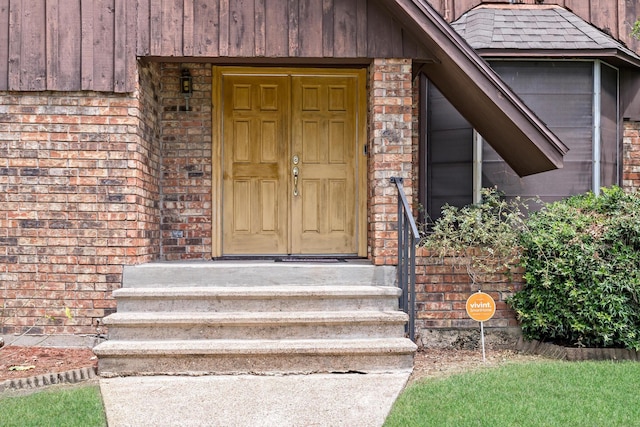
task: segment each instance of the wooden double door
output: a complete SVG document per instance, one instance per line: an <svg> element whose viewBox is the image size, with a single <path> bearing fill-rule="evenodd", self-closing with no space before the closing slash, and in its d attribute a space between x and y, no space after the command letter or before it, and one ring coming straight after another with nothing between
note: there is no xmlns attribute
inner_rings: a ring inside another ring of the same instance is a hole
<svg viewBox="0 0 640 427"><path fill-rule="evenodd" d="M364 218L366 203L362 198L365 180L364 161L366 103L363 70L283 70L220 68L217 72L221 149L222 182L221 187L221 255L364 255Z"/></svg>

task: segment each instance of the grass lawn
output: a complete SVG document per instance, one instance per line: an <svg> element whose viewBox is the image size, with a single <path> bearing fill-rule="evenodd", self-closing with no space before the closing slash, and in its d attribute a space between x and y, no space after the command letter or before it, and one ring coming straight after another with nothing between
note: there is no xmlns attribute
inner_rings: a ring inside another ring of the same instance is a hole
<svg viewBox="0 0 640 427"><path fill-rule="evenodd" d="M95 385L86 385L77 387L58 389L51 389L24 396L10 397L0 397L0 426L7 427L51 426L80 427L103 427L107 425L102 402L99 386Z"/></svg>
<svg viewBox="0 0 640 427"><path fill-rule="evenodd" d="M499 427L512 426L599 426L640 426L640 362L568 362L546 361L532 363L507 365L503 367L453 376L443 379L426 379L410 385L398 399L385 423L385 427L432 426L478 426Z"/></svg>

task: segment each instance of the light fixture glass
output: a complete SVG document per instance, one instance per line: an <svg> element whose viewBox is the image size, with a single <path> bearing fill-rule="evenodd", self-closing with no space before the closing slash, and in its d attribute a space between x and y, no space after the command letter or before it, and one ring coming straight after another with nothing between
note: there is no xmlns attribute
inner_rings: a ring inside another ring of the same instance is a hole
<svg viewBox="0 0 640 427"><path fill-rule="evenodd" d="M183 68L181 72L180 83L180 90L186 102L185 111L189 111L189 99L192 95L193 91L192 78L188 69Z"/></svg>

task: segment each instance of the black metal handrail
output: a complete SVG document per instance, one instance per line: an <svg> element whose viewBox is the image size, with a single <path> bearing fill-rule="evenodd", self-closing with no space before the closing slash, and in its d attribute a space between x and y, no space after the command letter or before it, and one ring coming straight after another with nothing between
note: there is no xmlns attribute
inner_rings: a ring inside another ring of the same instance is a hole
<svg viewBox="0 0 640 427"><path fill-rule="evenodd" d="M398 192L398 258L397 277L398 285L402 290L402 294L400 298L400 306L404 312L409 315L409 322L405 329L408 334L410 339L415 342L415 283L416 277L415 270L416 246L420 237L416 223L407 200L403 185L403 178L399 177L391 177L390 182L396 185Z"/></svg>

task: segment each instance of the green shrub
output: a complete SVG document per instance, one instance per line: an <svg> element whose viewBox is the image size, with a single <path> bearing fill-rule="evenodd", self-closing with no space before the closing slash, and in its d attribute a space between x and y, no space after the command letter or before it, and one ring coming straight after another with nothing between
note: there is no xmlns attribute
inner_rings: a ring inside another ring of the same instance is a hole
<svg viewBox="0 0 640 427"><path fill-rule="evenodd" d="M451 264L466 271L474 285L478 286L493 279L496 273L509 273L510 269L519 260L518 241L519 233L524 224L524 212L527 208L519 199L505 200L496 188L482 188L482 203L468 205L461 208L445 205L442 209L442 215L430 227L423 240L423 246L431 252L434 257L447 258Z"/></svg>
<svg viewBox="0 0 640 427"><path fill-rule="evenodd" d="M632 28L631 36L639 40L640 40L640 19L638 20L636 20L633 25Z"/></svg>
<svg viewBox="0 0 640 427"><path fill-rule="evenodd" d="M619 187L602 190L600 197L590 193L547 205L541 211L531 215L520 239L523 252L521 263L525 270L526 285L508 301L516 311L525 338L548 341L564 345L592 347L621 347L640 350L640 195L625 194Z"/></svg>

